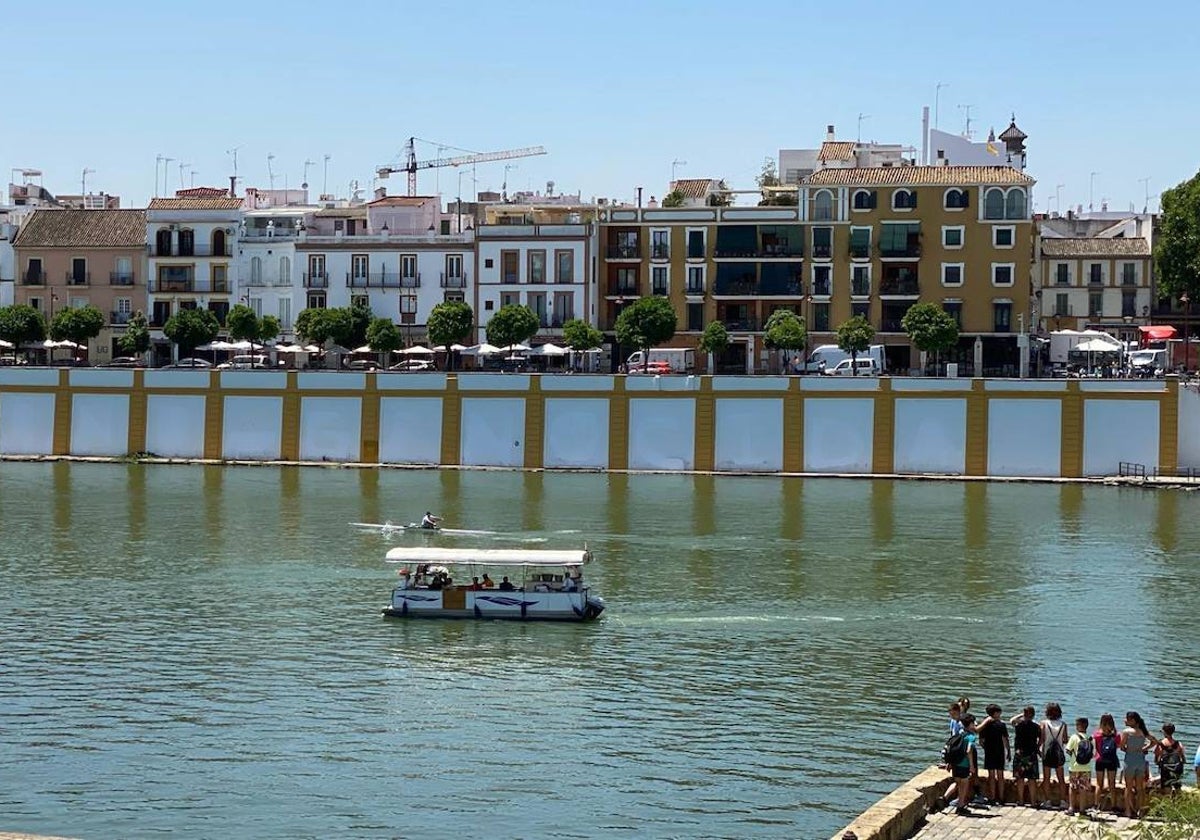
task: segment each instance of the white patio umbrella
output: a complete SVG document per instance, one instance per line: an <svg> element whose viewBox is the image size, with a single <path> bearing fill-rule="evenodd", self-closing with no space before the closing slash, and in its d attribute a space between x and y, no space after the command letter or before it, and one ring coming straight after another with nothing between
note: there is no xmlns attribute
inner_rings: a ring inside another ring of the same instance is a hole
<svg viewBox="0 0 1200 840"><path fill-rule="evenodd" d="M363 345L357 348L352 351L354 353L370 353L374 352L370 345L369 344Z"/></svg>
<svg viewBox="0 0 1200 840"><path fill-rule="evenodd" d="M237 347L232 343L221 340L217 340L197 349L203 349L217 351L227 351L237 349Z"/></svg>
<svg viewBox="0 0 1200 840"><path fill-rule="evenodd" d="M546 343L533 350L530 355L551 356L558 357L568 355L570 351L566 348L560 347L552 343Z"/></svg>
<svg viewBox="0 0 1200 840"><path fill-rule="evenodd" d="M504 352L513 353L530 352L531 348L527 345L520 343L506 346L502 348Z"/></svg>
<svg viewBox="0 0 1200 840"><path fill-rule="evenodd" d="M434 353L455 352L462 352L470 349L466 346L456 343L450 345L448 349L445 345L438 345L433 348Z"/></svg>
<svg viewBox="0 0 1200 840"><path fill-rule="evenodd" d="M321 352L321 348L315 345L307 345L303 347L303 351L310 353L317 353Z"/></svg>
<svg viewBox="0 0 1200 840"><path fill-rule="evenodd" d="M462 352L467 355L492 355L503 352L500 348L485 342L471 347L465 348Z"/></svg>
<svg viewBox="0 0 1200 840"><path fill-rule="evenodd" d="M1078 343L1073 349L1080 352L1091 353L1114 352L1118 352L1120 348L1107 341L1097 338L1092 338Z"/></svg>
<svg viewBox="0 0 1200 840"><path fill-rule="evenodd" d="M304 353L309 352L307 348L297 345L285 344L278 344L273 348L277 353L292 354Z"/></svg>
<svg viewBox="0 0 1200 840"><path fill-rule="evenodd" d="M62 348L79 349L82 345L76 343L69 340L56 341L51 339L47 339L41 344L44 348L49 349Z"/></svg>
<svg viewBox="0 0 1200 840"><path fill-rule="evenodd" d="M420 345L416 345L405 349L399 352L408 355L433 355L435 351Z"/></svg>
<svg viewBox="0 0 1200 840"><path fill-rule="evenodd" d="M10 342L0 339L0 349L14 349L14 344Z"/></svg>
<svg viewBox="0 0 1200 840"><path fill-rule="evenodd" d="M263 345L257 345L247 340L241 340L229 344L228 349L242 351L248 351L253 350L256 346L261 347Z"/></svg>

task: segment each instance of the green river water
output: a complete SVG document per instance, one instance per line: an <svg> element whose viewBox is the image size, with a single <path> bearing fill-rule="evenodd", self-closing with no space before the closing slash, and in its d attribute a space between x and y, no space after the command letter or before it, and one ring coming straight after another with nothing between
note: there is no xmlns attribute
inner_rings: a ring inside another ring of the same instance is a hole
<svg viewBox="0 0 1200 840"><path fill-rule="evenodd" d="M0 463L0 828L83 837L715 837L827 837L875 798L937 759L948 701L961 693L1006 707L1060 700L1069 717L1138 709L1152 725L1173 717L1188 748L1200 737L1198 495L1093 486L474 472ZM447 545L590 547L597 556L586 577L610 604L601 621L583 626L384 620L378 615L396 578L385 549L428 539ZM349 521L412 521L430 507L453 526L499 532L493 537L385 537L348 528Z"/></svg>

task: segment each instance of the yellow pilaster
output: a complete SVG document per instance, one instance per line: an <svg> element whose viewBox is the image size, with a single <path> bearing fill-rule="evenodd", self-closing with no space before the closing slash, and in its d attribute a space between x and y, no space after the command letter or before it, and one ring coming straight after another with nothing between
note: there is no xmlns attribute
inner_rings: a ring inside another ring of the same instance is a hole
<svg viewBox="0 0 1200 840"><path fill-rule="evenodd" d="M361 399L361 432L360 463L379 463L380 417L380 396L377 386L377 374L369 371L366 375L366 383L364 392Z"/></svg>
<svg viewBox="0 0 1200 840"><path fill-rule="evenodd" d="M610 400L609 461L609 470L628 470L629 424L629 400L625 387L625 377L615 375L612 396Z"/></svg>
<svg viewBox="0 0 1200 840"><path fill-rule="evenodd" d="M1060 475L1065 478L1077 478L1082 476L1083 446L1083 402L1079 380L1067 380L1067 390L1062 399L1062 417L1060 467Z"/></svg>
<svg viewBox="0 0 1200 840"><path fill-rule="evenodd" d="M129 395L129 416L127 446L127 455L135 455L146 451L147 413L147 396L144 377L146 371L136 368L133 372L133 385Z"/></svg>
<svg viewBox="0 0 1200 840"><path fill-rule="evenodd" d="M281 422L281 459L285 461L298 461L302 404L298 383L298 371L287 371L286 389L283 395L283 404Z"/></svg>
<svg viewBox="0 0 1200 840"><path fill-rule="evenodd" d="M545 431L545 398L540 386L540 376L531 374L525 402L524 441L524 467L528 469L539 469L543 467Z"/></svg>
<svg viewBox="0 0 1200 840"><path fill-rule="evenodd" d="M890 377L880 377L878 390L875 397L874 414L872 471L876 474L894 474L895 405L895 398Z"/></svg>
<svg viewBox="0 0 1200 840"><path fill-rule="evenodd" d="M53 455L70 455L72 415L73 400L69 385L69 369L63 368L58 371L58 384L55 390L55 399L53 441Z"/></svg>
<svg viewBox="0 0 1200 840"><path fill-rule="evenodd" d="M223 456L223 395L220 385L221 375L219 371L214 370L209 373L210 381L205 404L205 425L204 458L211 460L220 460Z"/></svg>
<svg viewBox="0 0 1200 840"><path fill-rule="evenodd" d="M1179 385L1178 379L1172 378L1165 381L1166 391L1160 399L1159 456L1158 465L1161 470L1173 472L1178 468Z"/></svg>
<svg viewBox="0 0 1200 840"><path fill-rule="evenodd" d="M804 428L803 401L799 377L790 377L789 386L784 398L783 435L783 471L791 473L802 472L804 468L803 459L804 449L803 432Z"/></svg>
<svg viewBox="0 0 1200 840"><path fill-rule="evenodd" d="M695 401L694 456L694 470L698 472L712 472L715 466L715 397L712 387L712 376L701 376L700 381L700 388Z"/></svg>
<svg viewBox="0 0 1200 840"><path fill-rule="evenodd" d="M988 403L984 378L971 379L971 392L967 398L965 472L969 476L987 476L988 464Z"/></svg>
<svg viewBox="0 0 1200 840"><path fill-rule="evenodd" d="M461 411L461 397L456 374L447 374L443 399L442 416L441 466L455 466L460 463Z"/></svg>

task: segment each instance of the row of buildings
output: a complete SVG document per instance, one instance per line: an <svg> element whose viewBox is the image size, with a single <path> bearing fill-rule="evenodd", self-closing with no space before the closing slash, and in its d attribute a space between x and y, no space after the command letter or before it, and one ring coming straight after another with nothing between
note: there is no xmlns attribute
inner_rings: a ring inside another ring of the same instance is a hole
<svg viewBox="0 0 1200 840"><path fill-rule="evenodd" d="M526 305L543 324L537 341L554 340L565 321L581 317L606 331L615 365L620 361L612 330L622 309L642 296L663 296L673 304L680 324L672 346L695 346L706 324L722 321L734 339L718 365L727 370L760 370L768 360L761 329L771 312L785 307L799 313L809 325L810 346L833 341L837 325L858 314L873 323L893 369L907 369L918 362L899 323L908 307L919 301L936 301L957 319L963 336L957 358L969 368L978 339L988 373L1017 374L1027 334L1065 328L1097 327L1130 338L1153 318L1180 316L1178 302L1156 300L1152 267L1153 219L1145 214L1034 215L1034 180L1025 170L1025 136L1013 122L999 138L989 137L982 162L957 163L942 149L925 165L899 147L837 140L832 127L818 149L780 152L782 183L743 206L713 178L672 182L669 201L626 204L558 196L523 196L514 204L489 195L469 206L444 209L437 196L390 196L380 189L370 200L308 202L299 191L188 189L136 209L9 208L8 224L0 229L0 302L28 303L52 316L59 307L92 304L110 314L109 326L90 350L98 364L118 353L115 342L132 312L142 309L151 321L158 360L171 356L160 328L176 310L204 306L223 318L237 302L278 317L289 340L298 313L307 308L367 304L376 316L392 318L412 344L423 340L427 315L437 303L459 299L473 306L481 342L490 316L505 304Z"/></svg>

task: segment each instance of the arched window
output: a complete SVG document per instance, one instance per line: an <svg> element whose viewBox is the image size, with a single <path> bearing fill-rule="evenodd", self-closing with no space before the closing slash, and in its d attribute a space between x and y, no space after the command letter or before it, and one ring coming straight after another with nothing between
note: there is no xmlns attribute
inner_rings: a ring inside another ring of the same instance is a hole
<svg viewBox="0 0 1200 840"><path fill-rule="evenodd" d="M261 284L262 278L262 260L258 255L251 258L250 267L250 282L255 285Z"/></svg>
<svg viewBox="0 0 1200 840"><path fill-rule="evenodd" d="M814 220L822 220L826 221L834 219L834 199L832 193L827 190L820 190L815 195L813 204Z"/></svg>
<svg viewBox="0 0 1200 840"><path fill-rule="evenodd" d="M1005 200L1003 191L998 188L989 188L985 194L984 209L984 219L1004 219Z"/></svg>
<svg viewBox="0 0 1200 840"><path fill-rule="evenodd" d="M893 193L892 200L892 208L895 210L903 210L914 209L916 206L916 193L906 189L898 189Z"/></svg>
<svg viewBox="0 0 1200 840"><path fill-rule="evenodd" d="M193 256L195 253L195 241L194 230L187 228L179 229L178 236L178 252L179 256Z"/></svg>
<svg viewBox="0 0 1200 840"><path fill-rule="evenodd" d="M156 232L155 239L155 253L159 256L170 256L172 253L172 233L170 229L165 227L160 229Z"/></svg>
<svg viewBox="0 0 1200 840"><path fill-rule="evenodd" d="M218 228L213 231L211 239L212 253L213 256L227 256L227 252L226 248L227 240L225 230Z"/></svg>
<svg viewBox="0 0 1200 840"><path fill-rule="evenodd" d="M967 191L953 188L948 190L945 195L944 205L946 209L962 209L968 206Z"/></svg>
<svg viewBox="0 0 1200 840"><path fill-rule="evenodd" d="M852 201L853 210L868 210L874 208L875 204L874 195L872 192L865 190L859 190L854 193Z"/></svg>
<svg viewBox="0 0 1200 840"><path fill-rule="evenodd" d="M290 285L291 281L291 262L289 257L281 255L279 263L279 280L282 285Z"/></svg>
<svg viewBox="0 0 1200 840"><path fill-rule="evenodd" d="M1024 190L1020 187L1009 189L1006 199L1006 218L1011 220L1016 219L1024 219L1026 216L1026 195Z"/></svg>

